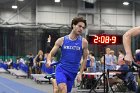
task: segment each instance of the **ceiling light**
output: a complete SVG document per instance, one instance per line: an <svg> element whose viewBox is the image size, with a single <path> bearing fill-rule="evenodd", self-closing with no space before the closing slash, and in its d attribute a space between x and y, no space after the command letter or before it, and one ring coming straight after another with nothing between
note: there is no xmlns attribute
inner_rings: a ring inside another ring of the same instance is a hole
<svg viewBox="0 0 140 93"><path fill-rule="evenodd" d="M129 2L123 2L123 5L129 5Z"/></svg>
<svg viewBox="0 0 140 93"><path fill-rule="evenodd" d="M20 1L25 1L23 0L17 0Z"/></svg>
<svg viewBox="0 0 140 93"><path fill-rule="evenodd" d="M60 2L60 0L55 0L55 2Z"/></svg>
<svg viewBox="0 0 140 93"><path fill-rule="evenodd" d="M95 3L97 1L95 0L82 0L89 3Z"/></svg>
<svg viewBox="0 0 140 93"><path fill-rule="evenodd" d="M13 10L14 9L17 9L17 5L12 5Z"/></svg>

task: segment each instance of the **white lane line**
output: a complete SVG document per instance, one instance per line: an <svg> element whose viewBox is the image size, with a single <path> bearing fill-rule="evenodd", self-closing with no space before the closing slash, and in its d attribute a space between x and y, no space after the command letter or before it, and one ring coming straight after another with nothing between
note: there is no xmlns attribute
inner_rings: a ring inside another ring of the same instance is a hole
<svg viewBox="0 0 140 93"><path fill-rule="evenodd" d="M1 85L9 89L15 93L19 93L19 92L11 88L5 84L1 82L0 81L0 85Z"/></svg>

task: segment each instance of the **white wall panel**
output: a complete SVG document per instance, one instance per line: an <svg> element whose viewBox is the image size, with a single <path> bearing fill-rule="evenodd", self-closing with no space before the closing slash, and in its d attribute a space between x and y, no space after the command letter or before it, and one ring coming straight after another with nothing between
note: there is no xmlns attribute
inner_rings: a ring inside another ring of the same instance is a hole
<svg viewBox="0 0 140 93"><path fill-rule="evenodd" d="M77 9L75 8L77 8L76 4L77 6L76 0L66 0L62 1L59 3L55 3L51 1L46 0L46 1L41 0L41 1L38 5L38 15L37 15L39 19L38 22L41 23L49 23L64 24L71 24L69 23L72 18L72 17L77 16Z"/></svg>
<svg viewBox="0 0 140 93"><path fill-rule="evenodd" d="M75 14L70 14L69 16L69 20L68 24L71 24L72 19L78 15L74 13Z"/></svg>
<svg viewBox="0 0 140 93"><path fill-rule="evenodd" d="M116 25L116 15L108 15L102 14L102 19L101 24L104 25Z"/></svg>
<svg viewBox="0 0 140 93"><path fill-rule="evenodd" d="M114 1L109 1L107 2L101 2L101 13L114 13L112 14L116 13L116 3L112 2Z"/></svg>
<svg viewBox="0 0 140 93"><path fill-rule="evenodd" d="M70 24L72 18L78 15L79 5L78 1L81 1L79 0L61 0L61 2L59 3L55 3L54 0L37 0L37 4L36 11L33 6L35 4L28 1L29 2L20 2L20 13L14 17L11 17L18 11L11 9L11 3L7 3L6 5L0 5L0 18L4 20L6 20L10 19L9 22L13 23L13 22L17 23L18 22L27 23L31 23L35 22L32 20L36 18L34 17L37 17L37 23L64 24ZM131 2L129 6L123 6L122 4L122 0L97 0L95 9L93 9L94 12L86 13L86 12L81 15L89 15L87 16L83 16L86 18L89 25L89 29L103 29L101 28L110 29L117 29L112 26L116 26L118 30L119 29L127 29L127 27L132 27L132 18L132 4ZM136 26L140 25L140 11L139 13L140 7L140 3L134 3L136 4L136 8L135 13L136 11L135 20ZM36 13L38 15L35 15L35 11ZM100 18L100 14L101 16L101 21ZM91 11L93 10L91 9L89 9ZM89 10L88 9L86 10L87 11ZM100 13L101 11L101 15Z"/></svg>
<svg viewBox="0 0 140 93"><path fill-rule="evenodd" d="M16 13L9 11L3 11L0 16L2 17L0 18L6 19L4 20L8 19L16 14Z"/></svg>
<svg viewBox="0 0 140 93"><path fill-rule="evenodd" d="M54 17L55 14L53 13L43 12L39 12L38 15L38 22L42 23L46 23L44 22L49 23L53 23Z"/></svg>
<svg viewBox="0 0 140 93"><path fill-rule="evenodd" d="M132 26L132 15L117 15L117 25L128 26Z"/></svg>
<svg viewBox="0 0 140 93"><path fill-rule="evenodd" d="M46 12L48 11L51 12L69 12L70 8L66 7L56 6L40 6L38 9L38 11L43 12L47 11Z"/></svg>
<svg viewBox="0 0 140 93"><path fill-rule="evenodd" d="M38 6L37 11L54 11L54 8L51 6L50 5L46 6L45 5L43 6L39 5L41 6Z"/></svg>
<svg viewBox="0 0 140 93"><path fill-rule="evenodd" d="M69 12L73 14L73 13L77 14L77 9L73 7L72 6L69 10Z"/></svg>
<svg viewBox="0 0 140 93"><path fill-rule="evenodd" d="M23 12L19 14L17 12L15 13L7 11L7 12L0 13L2 14L0 15L2 19L10 23L16 22L14 23L20 22L25 23L23 22L28 23L26 22L31 23L31 12Z"/></svg>
<svg viewBox="0 0 140 93"><path fill-rule="evenodd" d="M20 12L19 18L19 22L24 23L31 23L32 21L31 17L32 18L31 12L22 12L21 14Z"/></svg>
<svg viewBox="0 0 140 93"><path fill-rule="evenodd" d="M87 16L87 23L89 24L93 24L94 20L94 16L90 14L88 15Z"/></svg>
<svg viewBox="0 0 140 93"><path fill-rule="evenodd" d="M54 23L63 24L69 24L69 14L67 13L56 13Z"/></svg>
<svg viewBox="0 0 140 93"><path fill-rule="evenodd" d="M118 4L117 9L117 14L132 14L132 9L131 8L133 7L129 6L125 6L121 4Z"/></svg>
<svg viewBox="0 0 140 93"><path fill-rule="evenodd" d="M136 17L135 22L136 20L136 26L140 26L140 4L136 4L136 11L135 9L136 13Z"/></svg>
<svg viewBox="0 0 140 93"><path fill-rule="evenodd" d="M13 12L7 11L3 11L0 15L0 16L4 21L9 23L10 22L17 22L17 14Z"/></svg>
<svg viewBox="0 0 140 93"><path fill-rule="evenodd" d="M50 23L63 24L70 24L70 20L77 15L75 14L61 13L52 13L48 12L50 13L44 12L39 12L38 18L40 23Z"/></svg>
<svg viewBox="0 0 140 93"><path fill-rule="evenodd" d="M100 24L100 15L98 14L94 14L94 23L92 24L97 25L99 26Z"/></svg>
<svg viewBox="0 0 140 93"><path fill-rule="evenodd" d="M138 16L137 14L136 21L136 26L140 26L140 12Z"/></svg>
<svg viewBox="0 0 140 93"><path fill-rule="evenodd" d="M69 13L70 8L66 7L62 7L56 6L54 9L55 12L62 12Z"/></svg>

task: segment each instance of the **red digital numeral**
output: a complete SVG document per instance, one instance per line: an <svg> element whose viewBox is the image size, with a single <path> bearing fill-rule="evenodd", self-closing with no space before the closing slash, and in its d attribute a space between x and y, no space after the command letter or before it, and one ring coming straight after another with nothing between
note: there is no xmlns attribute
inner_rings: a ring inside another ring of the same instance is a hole
<svg viewBox="0 0 140 93"><path fill-rule="evenodd" d="M101 41L99 42L104 43L105 43L105 36L101 36Z"/></svg>
<svg viewBox="0 0 140 93"><path fill-rule="evenodd" d="M108 36L106 36L105 43L109 43L110 39L110 37Z"/></svg>
<svg viewBox="0 0 140 93"><path fill-rule="evenodd" d="M115 44L116 42L116 36L112 36L112 43Z"/></svg>
<svg viewBox="0 0 140 93"><path fill-rule="evenodd" d="M98 43L98 36L96 34L94 37L94 41L92 42L97 43Z"/></svg>

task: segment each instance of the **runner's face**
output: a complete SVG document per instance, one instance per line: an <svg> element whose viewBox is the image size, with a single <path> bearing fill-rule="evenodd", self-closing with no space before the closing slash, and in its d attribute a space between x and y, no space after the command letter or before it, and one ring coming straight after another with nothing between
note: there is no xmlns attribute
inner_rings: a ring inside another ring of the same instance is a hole
<svg viewBox="0 0 140 93"><path fill-rule="evenodd" d="M83 22L79 22L78 24L73 26L73 31L77 34L79 35L83 33L81 32L83 32L85 28L85 24Z"/></svg>

